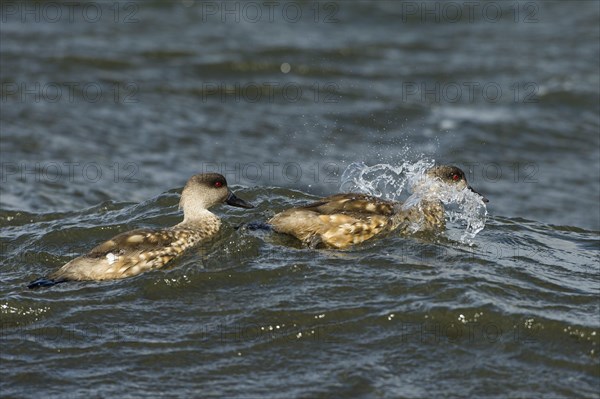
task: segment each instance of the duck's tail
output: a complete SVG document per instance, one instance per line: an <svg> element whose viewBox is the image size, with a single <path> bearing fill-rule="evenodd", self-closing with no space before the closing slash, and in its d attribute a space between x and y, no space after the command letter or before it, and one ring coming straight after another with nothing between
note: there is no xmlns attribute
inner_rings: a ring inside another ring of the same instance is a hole
<svg viewBox="0 0 600 399"><path fill-rule="evenodd" d="M29 283L27 287L30 289L34 289L50 287L55 285L61 283L68 281L67 279L54 279L47 277L41 277Z"/></svg>

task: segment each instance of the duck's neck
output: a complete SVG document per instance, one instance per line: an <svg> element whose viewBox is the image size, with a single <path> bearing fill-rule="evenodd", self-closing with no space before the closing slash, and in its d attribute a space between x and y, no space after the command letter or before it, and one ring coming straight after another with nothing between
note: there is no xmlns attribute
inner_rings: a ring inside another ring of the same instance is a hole
<svg viewBox="0 0 600 399"><path fill-rule="evenodd" d="M206 209L184 209L184 220L175 227L185 227L194 228L194 226L203 225L214 225L217 229L220 227L221 223L220 219L213 213Z"/></svg>
<svg viewBox="0 0 600 399"><path fill-rule="evenodd" d="M418 231L437 231L445 229L445 212L442 202L438 200L423 200L408 209L403 209L401 204L397 205L395 214L392 221L393 229L409 230L414 229Z"/></svg>

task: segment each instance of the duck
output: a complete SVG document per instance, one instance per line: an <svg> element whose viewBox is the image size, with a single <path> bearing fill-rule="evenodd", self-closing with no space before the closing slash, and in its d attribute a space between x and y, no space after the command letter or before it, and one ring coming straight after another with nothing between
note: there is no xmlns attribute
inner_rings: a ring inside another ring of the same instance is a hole
<svg viewBox="0 0 600 399"><path fill-rule="evenodd" d="M120 279L134 276L146 271L161 268L188 249L213 236L219 231L221 224L220 218L208 210L212 206L223 203L236 207L253 208L254 206L236 196L228 187L225 177L216 173L205 173L192 176L187 182L181 194L179 208L183 210L183 221L169 228L159 229L138 229L122 233L100 244L87 253L70 261L48 276L34 280L27 287L31 289L50 286L69 281L103 280Z"/></svg>
<svg viewBox="0 0 600 399"><path fill-rule="evenodd" d="M326 197L304 206L287 209L270 218L267 222L275 232L290 235L300 240L303 244L313 248L322 247L334 249L344 249L381 235L398 230L403 234L408 234L417 222L420 231L438 232L445 230L445 215L443 203L434 196L424 195L418 205L407 207L405 203L387 200L367 194L357 193L342 193ZM440 185L448 185L458 190L467 189L477 194L482 202L489 202L489 200L476 191L468 184L464 172L458 167L451 165L439 165L429 168L425 173L426 178L433 179L437 184L430 185L420 184L422 190L435 190ZM412 190L419 191L418 186Z"/></svg>

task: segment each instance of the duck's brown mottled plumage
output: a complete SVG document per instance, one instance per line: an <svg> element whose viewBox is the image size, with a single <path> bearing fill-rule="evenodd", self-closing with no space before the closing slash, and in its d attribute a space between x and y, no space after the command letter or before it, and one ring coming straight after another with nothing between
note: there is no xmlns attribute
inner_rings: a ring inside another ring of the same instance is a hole
<svg viewBox="0 0 600 399"><path fill-rule="evenodd" d="M212 173L196 175L189 179L182 193L180 205L184 212L184 220L176 226L160 230L140 229L122 233L95 247L88 253L69 262L46 278L39 279L29 284L30 288L53 285L59 282L78 280L101 280L125 278L136 275L148 270L160 268L192 246L218 232L221 223L219 218L206 209L211 206L224 202L234 206L249 208L251 205L236 197L227 187L226 179L221 175Z"/></svg>
<svg viewBox="0 0 600 399"><path fill-rule="evenodd" d="M393 203L385 201L363 194L337 194L303 207L288 209L274 216L269 222L276 232L293 235L304 243L313 247L322 244L331 247L342 248L359 243L393 228Z"/></svg>
<svg viewBox="0 0 600 399"><path fill-rule="evenodd" d="M435 200L424 200L416 206L403 211L401 203L385 200L366 194L347 193L333 195L305 206L286 210L274 216L268 221L276 232L292 235L307 245L314 247L320 245L332 248L345 248L365 241L375 236L397 230L406 233L412 224L418 223L421 230L439 231L445 229L445 217L442 202ZM464 173L459 168L451 166L437 166L426 172L430 177L437 178L460 189L468 187Z"/></svg>

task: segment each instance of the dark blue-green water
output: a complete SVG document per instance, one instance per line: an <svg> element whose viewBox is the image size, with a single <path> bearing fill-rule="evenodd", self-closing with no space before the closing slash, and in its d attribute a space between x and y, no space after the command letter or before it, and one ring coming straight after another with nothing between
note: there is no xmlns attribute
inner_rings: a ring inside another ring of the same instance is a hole
<svg viewBox="0 0 600 399"><path fill-rule="evenodd" d="M0 397L154 397L325 398L333 397L600 398L600 26L600 3L594 1L480 2L378 1L208 2L4 2L0 6L0 168ZM390 236L342 251L306 249L292 238L238 227L251 221L263 221L284 208L340 191L343 171L351 164L394 165L425 160L456 164L465 170L470 184L488 197L486 226L468 244L456 238L465 226L450 222L446 238ZM55 269L113 235L138 227L162 228L179 222L178 193L190 175L208 171L222 172L238 195L258 205L254 210L214 207L225 224L218 236L173 262L169 268L118 281L63 284L46 290L28 291L26 283Z"/></svg>

